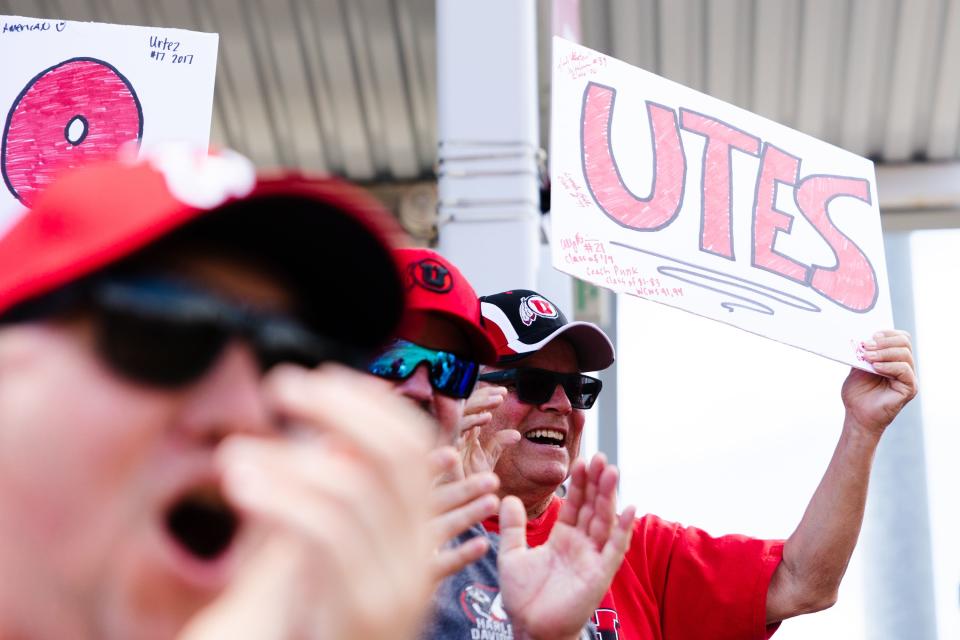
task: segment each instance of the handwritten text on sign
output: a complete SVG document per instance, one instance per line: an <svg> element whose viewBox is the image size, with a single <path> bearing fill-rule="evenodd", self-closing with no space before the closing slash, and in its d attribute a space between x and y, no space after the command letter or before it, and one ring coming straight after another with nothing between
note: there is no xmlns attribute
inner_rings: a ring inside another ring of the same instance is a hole
<svg viewBox="0 0 960 640"><path fill-rule="evenodd" d="M6 218L23 206L30 207L36 195L62 171L99 158L115 156L123 146L148 147L161 142L178 141L206 147L209 137L217 43L217 35L177 30L0 16L0 59L18 61L7 66L0 82L0 111L2 126L0 149L0 171L4 179L0 191L0 219Z"/></svg>
<svg viewBox="0 0 960 640"><path fill-rule="evenodd" d="M869 161L710 97L558 38L555 42L555 62L552 151L553 259L556 267L578 277L620 291L663 302L869 370L858 354L859 341L892 324L873 169Z"/></svg>

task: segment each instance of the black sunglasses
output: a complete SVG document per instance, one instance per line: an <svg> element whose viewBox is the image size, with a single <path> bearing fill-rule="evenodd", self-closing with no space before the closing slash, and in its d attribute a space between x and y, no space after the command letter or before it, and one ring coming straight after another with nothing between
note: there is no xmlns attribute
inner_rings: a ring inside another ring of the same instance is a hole
<svg viewBox="0 0 960 640"><path fill-rule="evenodd" d="M578 373L562 373L536 368L515 368L481 374L478 380L509 386L515 386L518 399L524 403L538 405L549 401L558 385L562 386L573 408L580 409L588 409L593 406L602 388L602 380Z"/></svg>
<svg viewBox="0 0 960 640"><path fill-rule="evenodd" d="M283 361L313 368L326 360L358 367L364 362L363 354L315 333L292 317L260 311L178 280L158 278L114 278L103 276L57 292L54 296L31 303L13 315L14 321L53 315L72 309L90 311L95 321L97 351L109 366L128 379L160 387L176 388L197 380L208 370L231 339L240 337L251 346L263 371Z"/></svg>
<svg viewBox="0 0 960 640"><path fill-rule="evenodd" d="M406 340L398 339L388 346L367 368L370 373L382 378L394 380L404 380L410 377L420 364L427 363L430 383L434 390L446 396L458 399L468 398L475 385L479 368L479 364L450 352L430 349Z"/></svg>

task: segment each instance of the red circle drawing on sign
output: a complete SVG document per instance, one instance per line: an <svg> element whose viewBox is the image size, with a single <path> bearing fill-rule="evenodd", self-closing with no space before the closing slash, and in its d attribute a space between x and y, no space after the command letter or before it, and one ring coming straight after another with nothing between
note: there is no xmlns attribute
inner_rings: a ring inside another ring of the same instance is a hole
<svg viewBox="0 0 960 640"><path fill-rule="evenodd" d="M9 112L3 133L0 167L5 182L12 195L30 208L37 192L51 182L58 173L94 159L114 156L120 147L128 142L142 140L143 118L141 104L131 84L116 68L106 62L91 58L74 58L48 68L33 78L16 98Z"/></svg>

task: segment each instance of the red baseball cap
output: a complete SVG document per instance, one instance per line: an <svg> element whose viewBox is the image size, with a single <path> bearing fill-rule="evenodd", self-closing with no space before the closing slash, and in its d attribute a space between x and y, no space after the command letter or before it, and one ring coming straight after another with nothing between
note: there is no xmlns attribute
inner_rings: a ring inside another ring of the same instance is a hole
<svg viewBox="0 0 960 640"><path fill-rule="evenodd" d="M47 187L0 239L0 313L96 272L134 254L181 229L202 230L204 238L234 252L255 257L286 274L308 307L317 307L317 318L310 318L324 334L360 348L375 349L393 335L403 314L404 294L391 250L404 238L398 226L378 202L358 188L336 179L307 179L301 176L258 177L252 163L241 155L228 151L214 153L170 146L139 157L97 162L67 172Z"/></svg>
<svg viewBox="0 0 960 640"><path fill-rule="evenodd" d="M456 324L466 335L477 361L486 364L494 364L497 358L496 347L491 341L484 328L477 294L458 268L437 252L421 248L403 248L395 251L396 260L403 275L408 311L418 311L441 315Z"/></svg>
<svg viewBox="0 0 960 640"><path fill-rule="evenodd" d="M596 371L605 369L613 364L615 357L614 347L608 336L596 324L580 321L570 322L555 304L535 291L517 289L479 298L485 327L497 347L499 364L514 362L535 353L557 338L562 337L570 343L576 352L579 368L583 371Z"/></svg>

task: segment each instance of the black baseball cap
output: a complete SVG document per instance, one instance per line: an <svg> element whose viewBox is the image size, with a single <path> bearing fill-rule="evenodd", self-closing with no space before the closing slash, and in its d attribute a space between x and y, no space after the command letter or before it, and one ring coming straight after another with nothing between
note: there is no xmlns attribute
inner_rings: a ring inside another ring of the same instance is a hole
<svg viewBox="0 0 960 640"><path fill-rule="evenodd" d="M595 371L605 369L614 363L615 357L614 347L608 336L595 324L581 321L569 322L556 305L540 294L531 290L516 289L480 297L480 307L485 329L497 348L498 364L505 364L519 360L534 353L561 336L572 345L576 353L580 370Z"/></svg>

